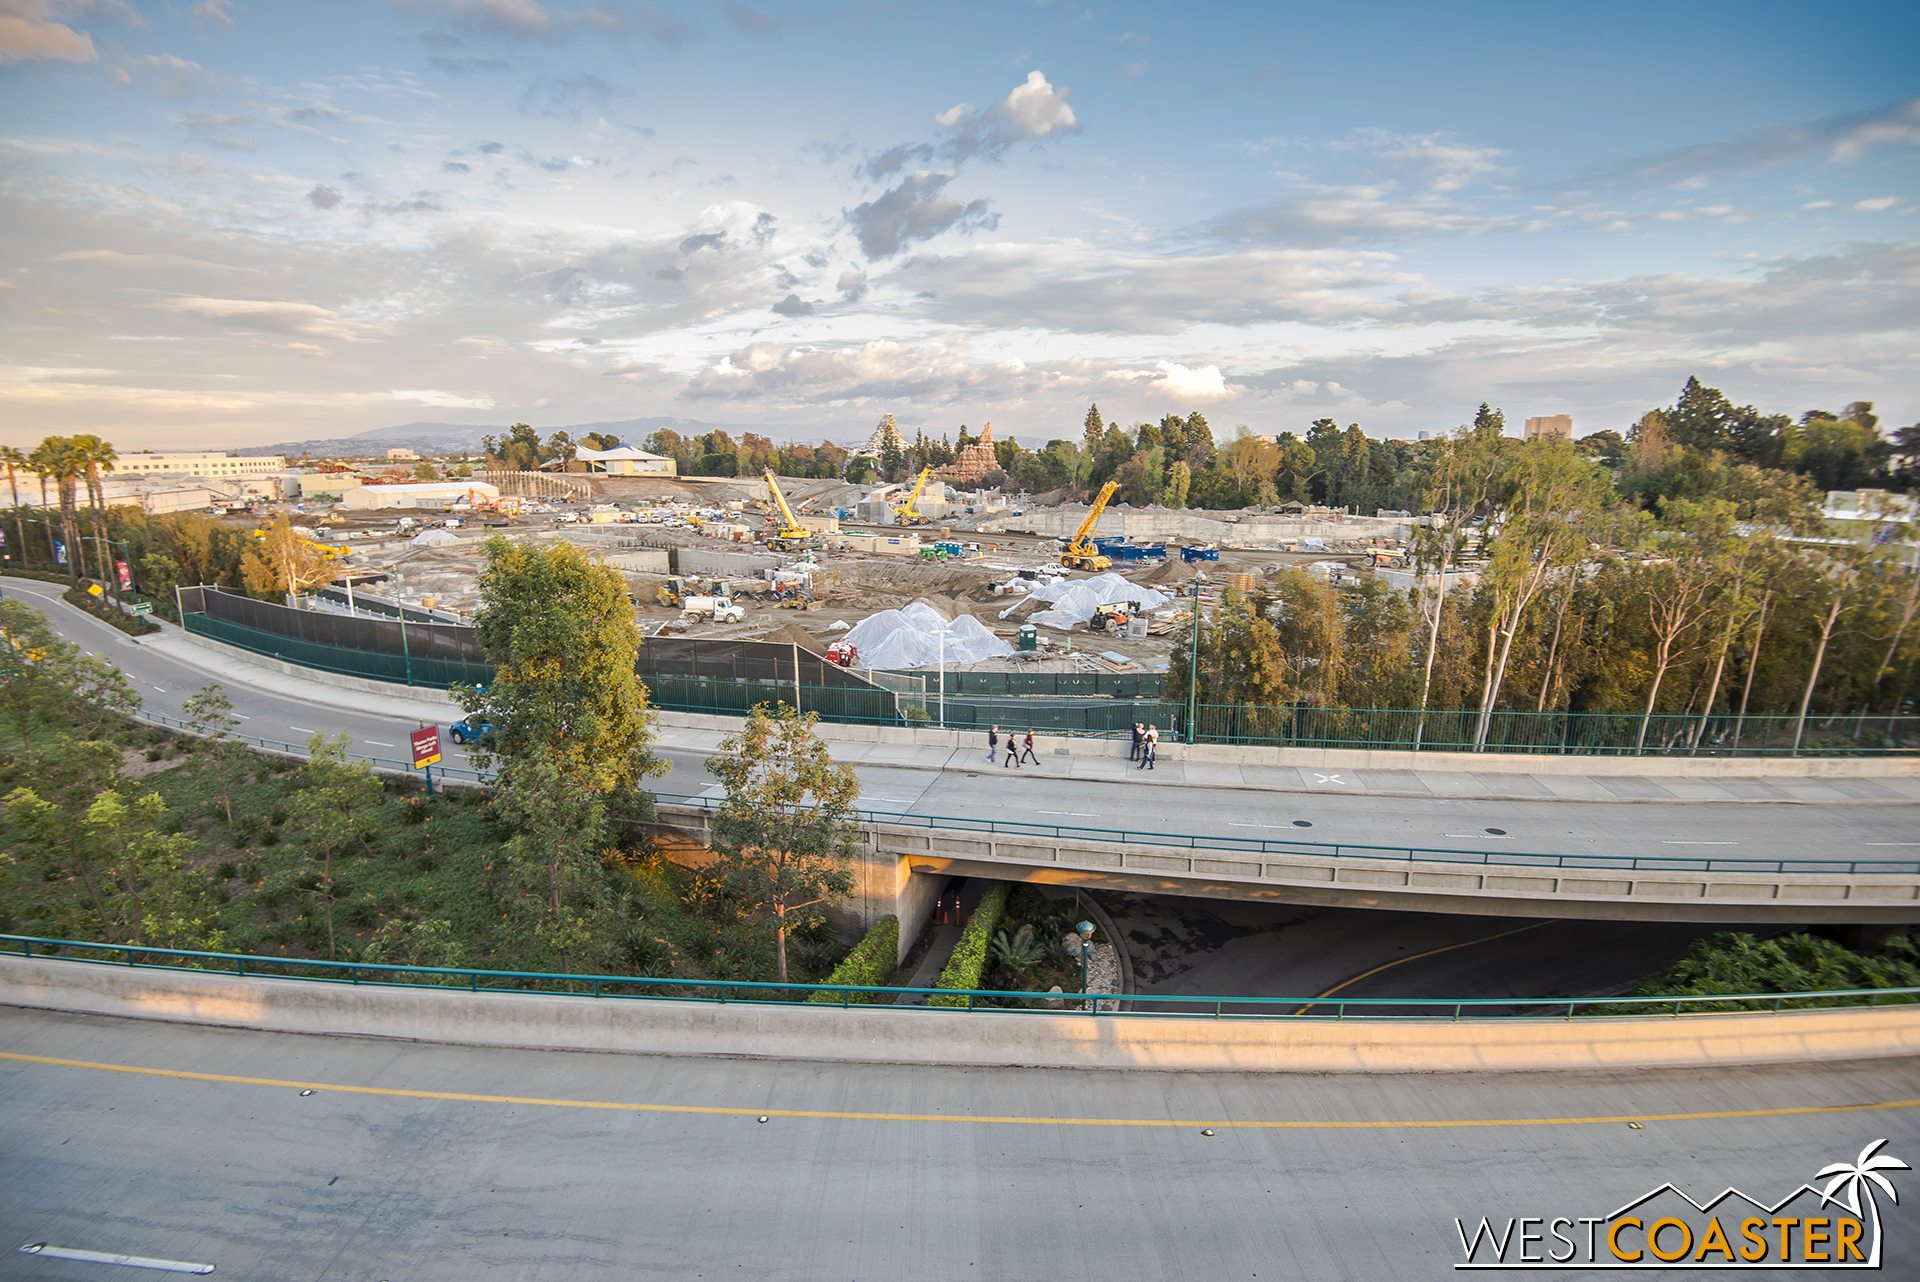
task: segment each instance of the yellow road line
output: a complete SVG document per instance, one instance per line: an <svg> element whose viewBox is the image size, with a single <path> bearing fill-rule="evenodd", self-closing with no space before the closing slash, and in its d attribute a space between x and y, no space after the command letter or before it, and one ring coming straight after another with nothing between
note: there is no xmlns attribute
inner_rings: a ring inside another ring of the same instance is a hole
<svg viewBox="0 0 1920 1282"><path fill-rule="evenodd" d="M1389 962L1352 977L1316 996L1322 1000L1349 986L1373 975L1402 964L1481 943L1492 941L1556 922L1561 919L1549 919L1477 939L1440 947ZM1303 1013L1311 1007L1302 1005L1295 1013Z"/></svg>
<svg viewBox="0 0 1920 1282"><path fill-rule="evenodd" d="M1103 1127L1172 1128L1201 1127L1252 1129L1398 1129L1509 1126L1580 1125L1629 1122L1707 1120L1855 1112L1920 1107L1920 1099L1855 1104L1687 1113L1578 1117L1354 1121L1220 1121L1161 1119L1082 1118L890 1113L678 1105L576 1100L386 1088L246 1077L71 1060L0 1052L1 1060L200 1081L418 1099L639 1112L841 1120Z"/></svg>

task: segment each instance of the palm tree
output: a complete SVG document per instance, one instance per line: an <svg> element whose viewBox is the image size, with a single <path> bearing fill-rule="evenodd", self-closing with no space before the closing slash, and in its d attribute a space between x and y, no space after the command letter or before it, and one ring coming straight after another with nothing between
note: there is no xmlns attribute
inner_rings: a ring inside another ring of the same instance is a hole
<svg viewBox="0 0 1920 1282"><path fill-rule="evenodd" d="M45 438L33 453L32 460L37 470L54 483L59 501L70 586L78 590L80 574L77 510L75 498L76 484L85 467L71 439L55 436Z"/></svg>
<svg viewBox="0 0 1920 1282"><path fill-rule="evenodd" d="M103 471L111 472L118 457L114 447L100 438L91 434L75 436L72 440L84 469L96 540L97 560L101 573L101 583L112 585L116 598L120 596L119 577L112 572L112 561L105 523L104 488L101 475Z"/></svg>
<svg viewBox="0 0 1920 1282"><path fill-rule="evenodd" d="M49 549L49 566L57 561L51 522L46 519L46 514L50 509L48 491L53 463L53 448L50 443L59 438L46 438L27 456L28 464L35 472L40 489L42 520L46 527Z"/></svg>
<svg viewBox="0 0 1920 1282"><path fill-rule="evenodd" d="M21 568L26 568L27 554L24 532L24 524L18 492L17 473L26 469L28 461L25 454L15 446L0 446L0 466L5 466L16 522L17 547Z"/></svg>
<svg viewBox="0 0 1920 1282"><path fill-rule="evenodd" d="M1864 1192L1873 1227L1873 1258L1867 1267L1879 1267L1881 1231L1877 1204L1873 1190L1876 1185L1897 1205L1898 1197L1894 1186L1879 1172L1885 1170L1912 1170L1908 1163L1875 1152L1889 1141L1884 1138L1865 1146L1854 1163L1834 1163L1820 1170L1815 1178L1834 1177L1821 1193L1822 1203L1838 1202L1856 1216L1861 1216L1860 1198Z"/></svg>

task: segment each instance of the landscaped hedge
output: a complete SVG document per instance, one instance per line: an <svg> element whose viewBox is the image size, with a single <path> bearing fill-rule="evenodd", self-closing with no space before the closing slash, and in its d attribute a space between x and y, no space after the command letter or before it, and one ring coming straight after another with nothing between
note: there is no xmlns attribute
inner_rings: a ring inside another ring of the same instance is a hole
<svg viewBox="0 0 1920 1282"><path fill-rule="evenodd" d="M116 607L109 608L102 605L98 599L82 589L70 589L62 595L65 601L85 610L98 619L130 635L138 636L159 630L157 626L144 617L128 615Z"/></svg>
<svg viewBox="0 0 1920 1282"><path fill-rule="evenodd" d="M826 984L871 987L884 986L894 975L898 962L899 921L895 915L887 915L876 922L866 935L825 980ZM821 991L807 999L813 1003L836 1004L871 1004L877 999L871 994Z"/></svg>
<svg viewBox="0 0 1920 1282"><path fill-rule="evenodd" d="M936 986L942 990L978 990L990 957L989 943L1002 918L1012 884L1000 881L988 891L973 914ZM928 998L928 1006L964 1006L968 1004L966 997L935 995Z"/></svg>

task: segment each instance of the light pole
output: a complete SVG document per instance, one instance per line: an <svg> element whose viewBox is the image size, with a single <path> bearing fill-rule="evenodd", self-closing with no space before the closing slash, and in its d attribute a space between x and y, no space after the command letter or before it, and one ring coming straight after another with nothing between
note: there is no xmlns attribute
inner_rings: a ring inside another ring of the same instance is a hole
<svg viewBox="0 0 1920 1282"><path fill-rule="evenodd" d="M1077 924L1075 928L1081 939L1082 982L1080 987L1083 996L1088 993L1090 941L1095 929L1094 923L1084 920ZM1096 1009L1089 999L1088 1010Z"/></svg>

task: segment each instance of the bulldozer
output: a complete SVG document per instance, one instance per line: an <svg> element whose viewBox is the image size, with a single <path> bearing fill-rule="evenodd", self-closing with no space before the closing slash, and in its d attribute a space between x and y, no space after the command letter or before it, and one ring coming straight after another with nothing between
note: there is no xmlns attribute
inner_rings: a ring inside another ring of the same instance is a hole
<svg viewBox="0 0 1920 1282"><path fill-rule="evenodd" d="M1076 531L1060 558L1063 565L1070 569L1097 572L1111 569L1113 563L1089 538L1102 512L1118 488L1117 481L1109 481L1102 489L1087 515Z"/></svg>

